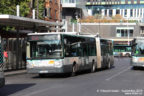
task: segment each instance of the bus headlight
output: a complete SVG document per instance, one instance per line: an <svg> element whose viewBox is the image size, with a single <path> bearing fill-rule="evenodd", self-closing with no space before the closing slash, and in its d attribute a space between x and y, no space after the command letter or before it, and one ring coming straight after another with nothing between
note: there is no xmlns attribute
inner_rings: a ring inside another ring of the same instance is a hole
<svg viewBox="0 0 144 96"><path fill-rule="evenodd" d="M62 61L61 60L59 61L55 61L55 67L62 67Z"/></svg>
<svg viewBox="0 0 144 96"><path fill-rule="evenodd" d="M134 62L138 62L138 58L135 58L134 56L133 61Z"/></svg>
<svg viewBox="0 0 144 96"><path fill-rule="evenodd" d="M33 64L32 64L29 62L25 63L27 64L27 68L33 68Z"/></svg>

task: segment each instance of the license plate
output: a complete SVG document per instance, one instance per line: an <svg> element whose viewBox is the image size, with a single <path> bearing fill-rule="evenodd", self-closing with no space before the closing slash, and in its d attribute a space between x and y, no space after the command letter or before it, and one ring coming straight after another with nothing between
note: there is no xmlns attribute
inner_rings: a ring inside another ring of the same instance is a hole
<svg viewBox="0 0 144 96"><path fill-rule="evenodd" d="M44 71L40 71L40 73L48 73L48 71L46 70L42 70Z"/></svg>

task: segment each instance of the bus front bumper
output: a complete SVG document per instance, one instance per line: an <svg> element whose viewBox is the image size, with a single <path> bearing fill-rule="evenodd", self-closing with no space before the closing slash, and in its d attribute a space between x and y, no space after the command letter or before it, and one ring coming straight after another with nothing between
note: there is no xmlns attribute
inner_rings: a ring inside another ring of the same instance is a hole
<svg viewBox="0 0 144 96"><path fill-rule="evenodd" d="M0 87L3 87L5 84L5 78L0 78Z"/></svg>
<svg viewBox="0 0 144 96"><path fill-rule="evenodd" d="M144 62L142 63L134 63L134 62L130 65L137 67L144 67Z"/></svg>
<svg viewBox="0 0 144 96"><path fill-rule="evenodd" d="M54 73L66 73L71 72L72 68L72 66L68 65L70 66L65 66L57 68L57 67L50 68L46 67L41 67L37 68L39 67L35 68L27 68L27 72L30 73L36 73L41 74Z"/></svg>

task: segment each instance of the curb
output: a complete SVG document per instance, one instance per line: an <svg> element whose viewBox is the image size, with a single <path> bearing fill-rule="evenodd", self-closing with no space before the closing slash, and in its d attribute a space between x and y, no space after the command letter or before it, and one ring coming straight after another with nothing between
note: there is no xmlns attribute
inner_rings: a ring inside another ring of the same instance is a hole
<svg viewBox="0 0 144 96"><path fill-rule="evenodd" d="M10 76L17 75L26 74L28 72L25 70L21 70L17 71L13 71L9 72L4 72L4 76L7 76L5 77Z"/></svg>

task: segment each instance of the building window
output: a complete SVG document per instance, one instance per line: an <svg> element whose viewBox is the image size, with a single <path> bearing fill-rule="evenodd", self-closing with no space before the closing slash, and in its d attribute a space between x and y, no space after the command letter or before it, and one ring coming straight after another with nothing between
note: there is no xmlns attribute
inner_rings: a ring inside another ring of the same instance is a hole
<svg viewBox="0 0 144 96"><path fill-rule="evenodd" d="M107 17L107 10L105 10L105 14Z"/></svg>
<svg viewBox="0 0 144 96"><path fill-rule="evenodd" d="M44 16L50 18L51 16L51 8L45 8L44 12Z"/></svg>
<svg viewBox="0 0 144 96"><path fill-rule="evenodd" d="M133 9L130 9L130 17L133 17Z"/></svg>
<svg viewBox="0 0 144 96"><path fill-rule="evenodd" d="M48 8L47 13L47 15L50 19L51 17L51 8Z"/></svg>
<svg viewBox="0 0 144 96"><path fill-rule="evenodd" d="M112 9L110 9L109 12L109 16L111 17L113 13L112 14Z"/></svg>
<svg viewBox="0 0 144 96"><path fill-rule="evenodd" d="M125 9L124 14L125 17L127 17L127 9Z"/></svg>
<svg viewBox="0 0 144 96"><path fill-rule="evenodd" d="M118 29L117 32L116 37L121 37L121 32L119 31L122 31Z"/></svg>
<svg viewBox="0 0 144 96"><path fill-rule="evenodd" d="M142 17L142 11L144 10L140 9L140 17Z"/></svg>
<svg viewBox="0 0 144 96"><path fill-rule="evenodd" d="M129 30L130 33L129 34L130 37L133 37L133 30Z"/></svg>
<svg viewBox="0 0 144 96"><path fill-rule="evenodd" d="M116 37L129 37L127 36L132 37L133 37L133 34L134 28L129 28L125 27L123 28L117 28L116 33Z"/></svg>
<svg viewBox="0 0 144 96"><path fill-rule="evenodd" d="M123 9L121 9L121 15L123 18Z"/></svg>
<svg viewBox="0 0 144 96"><path fill-rule="evenodd" d="M120 10L117 9L116 12L116 14L120 14Z"/></svg>
<svg viewBox="0 0 144 96"><path fill-rule="evenodd" d="M135 9L135 18L137 15L136 16L137 12L136 14L137 10L136 12L137 9Z"/></svg>
<svg viewBox="0 0 144 96"><path fill-rule="evenodd" d="M139 9L137 9L137 17L139 17Z"/></svg>
<svg viewBox="0 0 144 96"><path fill-rule="evenodd" d="M144 28L142 26L140 30L140 35L143 36L144 36Z"/></svg>
<svg viewBox="0 0 144 96"><path fill-rule="evenodd" d="M57 3L57 0L55 0L55 3Z"/></svg>
<svg viewBox="0 0 144 96"><path fill-rule="evenodd" d="M55 10L55 19L57 19L57 10Z"/></svg>

